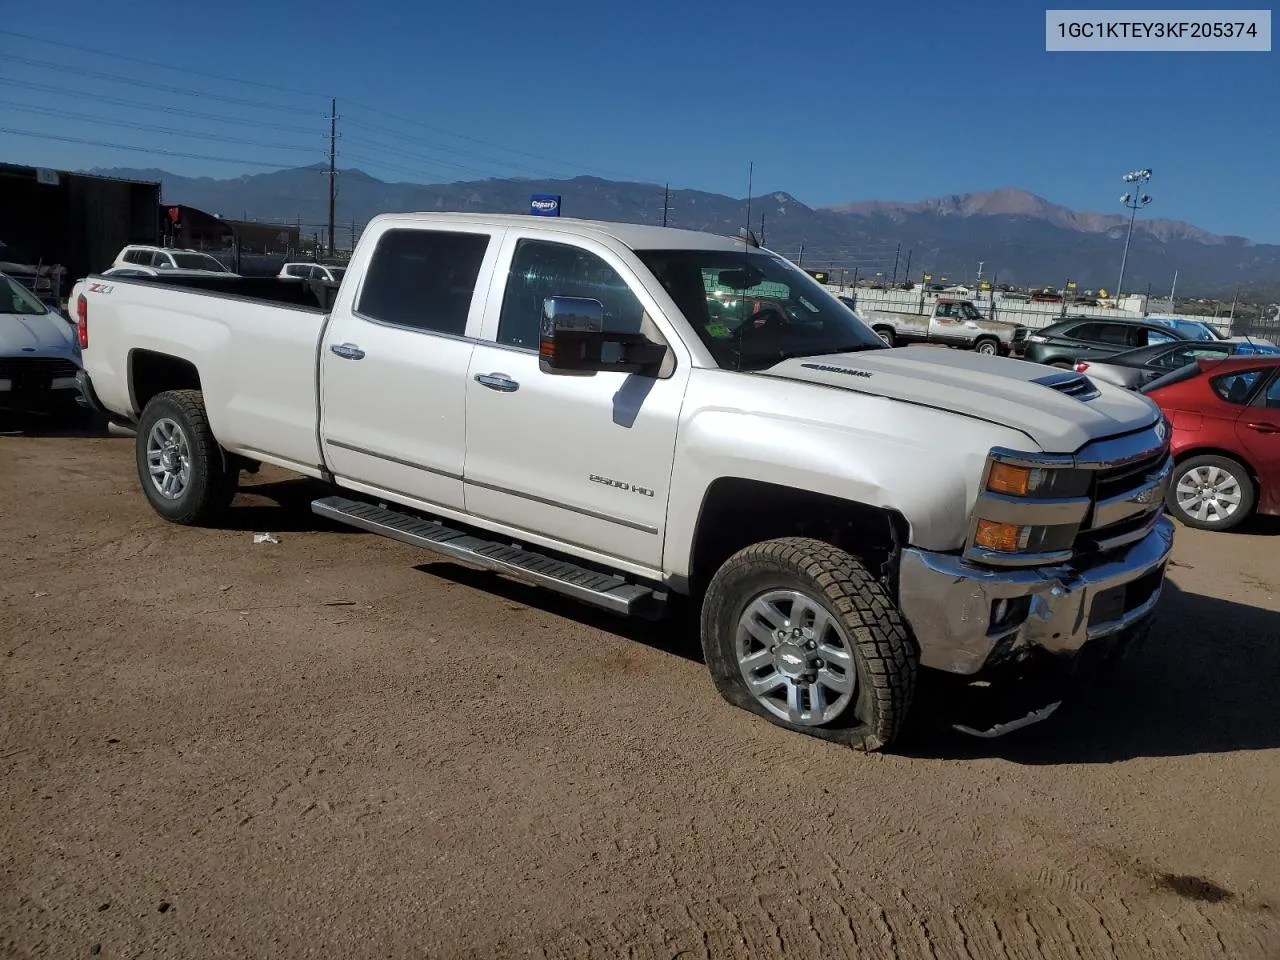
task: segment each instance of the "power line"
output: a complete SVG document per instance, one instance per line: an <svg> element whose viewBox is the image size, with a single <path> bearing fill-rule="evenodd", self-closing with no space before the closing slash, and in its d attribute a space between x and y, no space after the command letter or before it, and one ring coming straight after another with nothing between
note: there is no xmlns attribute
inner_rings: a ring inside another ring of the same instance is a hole
<svg viewBox="0 0 1280 960"><path fill-rule="evenodd" d="M237 164L280 170L297 169L296 164L280 164L249 160L242 158L221 157L173 151L115 143L85 138L78 138L4 127L0 127L0 133L46 140L84 145L178 158Z"/></svg>
<svg viewBox="0 0 1280 960"><path fill-rule="evenodd" d="M173 136L187 137L231 144L254 146L264 149L285 150L302 152L313 150L305 146L265 142L251 139L212 134L205 134L125 120L111 120L56 109L21 105L0 101L0 106L17 111L55 117L106 126L117 126Z"/></svg>
<svg viewBox="0 0 1280 960"><path fill-rule="evenodd" d="M289 112L300 112L298 107L222 95L194 89L164 84L71 66L63 63L53 64L37 60L9 55L5 61L11 63L20 63L40 69L51 70L60 73L71 73L95 79L120 83L182 95L208 99L236 105Z"/></svg>
<svg viewBox="0 0 1280 960"><path fill-rule="evenodd" d="M68 43L61 39L55 40L25 34L0 27L0 34L27 41L46 44L64 50L71 50L103 56L142 65L161 68L222 81L231 82L300 96L319 97L325 96L314 91L305 91L262 82L202 71L187 67L181 67L161 62Z"/></svg>
<svg viewBox="0 0 1280 960"><path fill-rule="evenodd" d="M449 167L482 176L490 176L489 171L449 161L423 157L421 152L406 150L387 144L360 137L344 137L342 142L353 145L369 147L411 160L422 160L445 167Z"/></svg>
<svg viewBox="0 0 1280 960"><path fill-rule="evenodd" d="M90 100L133 109L139 109L217 122L271 129L280 132L292 132L314 135L319 129L278 123L273 121L257 120L194 111L181 107L161 105L134 100L112 97L95 93L78 91L0 76L0 84L82 100Z"/></svg>
<svg viewBox="0 0 1280 960"><path fill-rule="evenodd" d="M59 71L187 96L198 97L236 105L283 111L298 111L297 107L218 94L60 64L54 65L27 58L11 56L6 60L39 68ZM152 60L30 35L0 28L0 34L147 66L228 82L233 82L297 96L322 97L319 93L243 79ZM599 167L592 167L521 150L447 130L361 103L345 101L348 106L386 117L400 124L409 124L445 136L474 143L507 153L549 163L568 170L590 171L657 186L659 182L635 177L631 174ZM429 144L432 149L522 171L533 172L552 177L563 177L565 173L535 168L438 144ZM349 122L406 140L413 140L400 131L357 120ZM223 119L205 115L204 119Z"/></svg>
<svg viewBox="0 0 1280 960"><path fill-rule="evenodd" d="M352 101L345 101L348 106L386 117L397 122L423 128L433 132L497 149L566 167L581 169L588 169L579 164L560 160L555 158L507 147L488 141L456 133L360 103ZM660 187L660 182L638 178L626 173L595 167L596 172L622 177L628 180Z"/></svg>
<svg viewBox="0 0 1280 960"><path fill-rule="evenodd" d="M408 143L417 144L433 150L491 163L493 165L509 167L525 172L535 172L546 176L559 177L565 174L539 168L531 167L524 163L502 160L474 152L441 145L427 140L406 135L398 131L363 121L347 119L348 125L393 136ZM482 173L483 171L457 164L449 164L460 168ZM366 141L372 145L373 141Z"/></svg>

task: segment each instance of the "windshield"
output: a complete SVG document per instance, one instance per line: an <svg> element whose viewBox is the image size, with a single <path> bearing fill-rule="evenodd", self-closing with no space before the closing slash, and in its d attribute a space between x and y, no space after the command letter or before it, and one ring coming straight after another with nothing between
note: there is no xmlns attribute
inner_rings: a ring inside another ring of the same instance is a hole
<svg viewBox="0 0 1280 960"><path fill-rule="evenodd" d="M878 336L804 271L775 255L755 249L745 252L708 250L640 251L636 253L662 284L721 368L759 370L788 358L887 348Z"/></svg>
<svg viewBox="0 0 1280 960"><path fill-rule="evenodd" d="M215 258L206 254L173 252L171 255L177 267L181 269L190 269L223 272L231 272Z"/></svg>
<svg viewBox="0 0 1280 960"><path fill-rule="evenodd" d="M1158 324L1175 329L1179 334L1187 339L1199 341L1215 341L1220 339L1210 326L1200 321L1185 320L1161 317L1151 319Z"/></svg>
<svg viewBox="0 0 1280 960"><path fill-rule="evenodd" d="M48 308L26 288L8 276L0 276L0 314L43 315L49 312Z"/></svg>
<svg viewBox="0 0 1280 960"><path fill-rule="evenodd" d="M334 281L339 282L343 279L347 268L329 268Z"/></svg>

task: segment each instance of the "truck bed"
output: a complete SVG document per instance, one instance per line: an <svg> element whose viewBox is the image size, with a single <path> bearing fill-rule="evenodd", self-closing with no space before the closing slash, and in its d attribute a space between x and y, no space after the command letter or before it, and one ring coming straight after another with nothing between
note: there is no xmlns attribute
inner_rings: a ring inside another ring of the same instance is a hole
<svg viewBox="0 0 1280 960"><path fill-rule="evenodd" d="M104 406L124 418L136 419L149 396L148 379L176 363L190 366L189 379L203 391L208 418L216 435L229 451L314 476L321 473L318 434L318 352L320 340L337 285L318 281L226 276L125 277L92 275L79 285L88 302L88 344L83 363Z"/></svg>

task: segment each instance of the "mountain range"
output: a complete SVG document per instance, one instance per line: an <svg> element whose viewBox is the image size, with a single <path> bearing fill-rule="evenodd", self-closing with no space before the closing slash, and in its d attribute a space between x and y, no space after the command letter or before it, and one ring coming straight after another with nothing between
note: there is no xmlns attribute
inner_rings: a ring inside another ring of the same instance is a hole
<svg viewBox="0 0 1280 960"><path fill-rule="evenodd" d="M751 227L769 247L810 267L892 276L896 259L898 279L919 279L923 271L955 280L973 280L981 261L984 277L1015 284L1060 286L1070 278L1082 289L1114 289L1129 221L1127 216L1073 211L1022 189L1004 189L908 202L870 200L813 209L784 191L751 198ZM385 182L355 168L339 171L336 222L339 242L377 213L411 211L528 212L531 193L561 194L563 215L601 220L662 223L665 189L659 185L584 177L562 180L498 179L431 184ZM1179 293L1230 297L1235 290L1271 299L1280 283L1280 246L1214 234L1184 222L1138 217L1125 274L1125 289L1168 292L1176 273ZM180 177L158 169L93 169L94 174L162 182L164 202L184 204L229 218L303 224L305 234L323 234L328 211L326 169L320 165L226 179ZM747 200L703 191L673 189L665 201L669 225L732 235L747 222Z"/></svg>

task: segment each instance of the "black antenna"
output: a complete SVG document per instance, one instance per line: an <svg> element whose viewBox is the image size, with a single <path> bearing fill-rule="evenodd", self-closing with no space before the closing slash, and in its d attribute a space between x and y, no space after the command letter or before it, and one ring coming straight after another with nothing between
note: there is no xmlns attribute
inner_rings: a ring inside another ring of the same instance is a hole
<svg viewBox="0 0 1280 960"><path fill-rule="evenodd" d="M753 186L753 160L749 164L748 196L747 194L746 226L747 231L750 232L751 218L752 192Z"/></svg>
<svg viewBox="0 0 1280 960"><path fill-rule="evenodd" d="M663 216L662 224L665 228L668 224L669 194L669 183L664 186L664 193Z"/></svg>

